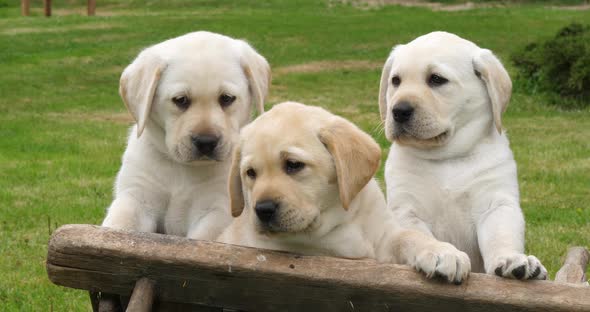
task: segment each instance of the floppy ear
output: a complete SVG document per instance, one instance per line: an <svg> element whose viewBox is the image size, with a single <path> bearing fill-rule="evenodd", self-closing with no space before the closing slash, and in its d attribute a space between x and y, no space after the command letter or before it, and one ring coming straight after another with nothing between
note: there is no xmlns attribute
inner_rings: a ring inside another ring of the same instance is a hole
<svg viewBox="0 0 590 312"><path fill-rule="evenodd" d="M480 49L473 59L473 64L476 75L485 83L492 108L493 117L496 129L500 134L502 131L501 114L505 111L510 100L512 88L512 82L507 72L499 60L493 54L490 50L484 49Z"/></svg>
<svg viewBox="0 0 590 312"><path fill-rule="evenodd" d="M389 78L394 57L395 48L399 47L397 45L392 51L388 57L386 61L382 70L380 85L379 96L379 109L382 121L386 120L387 112L387 101L386 97L388 88L390 83Z"/></svg>
<svg viewBox="0 0 590 312"><path fill-rule="evenodd" d="M268 90L271 82L271 75L270 66L264 57L255 51L249 44L242 40L241 42L243 46L242 53L241 65L248 80L250 91L252 95L252 102L254 107L256 107L258 114L262 114L264 111L264 103L265 99L268 94Z"/></svg>
<svg viewBox="0 0 590 312"><path fill-rule="evenodd" d="M129 111L133 117L137 124L137 134L138 138L142 134L149 116L156 89L162 73L166 66L163 60L157 56L144 50L123 72L120 81L119 93Z"/></svg>
<svg viewBox="0 0 590 312"><path fill-rule="evenodd" d="M240 216L244 208L244 201L240 171L241 151L239 147L236 147L233 153L232 163L229 176L229 184L228 182L229 189L231 212L232 216L236 217Z"/></svg>
<svg viewBox="0 0 590 312"><path fill-rule="evenodd" d="M340 117L337 117L321 130L319 136L321 142L325 145L332 156L335 164L339 191L340 199L344 208L347 210L351 202L373 177L379 167L381 152L380 146L367 134L351 123Z"/></svg>

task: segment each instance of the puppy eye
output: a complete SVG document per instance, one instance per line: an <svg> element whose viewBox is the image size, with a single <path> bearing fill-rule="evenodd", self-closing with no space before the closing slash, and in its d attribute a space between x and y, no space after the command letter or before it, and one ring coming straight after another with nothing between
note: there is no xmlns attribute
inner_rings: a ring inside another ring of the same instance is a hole
<svg viewBox="0 0 590 312"><path fill-rule="evenodd" d="M302 170L305 166L305 164L301 162L297 161L287 160L285 163L285 170L287 174L294 174Z"/></svg>
<svg viewBox="0 0 590 312"><path fill-rule="evenodd" d="M396 87L400 85L401 83L401 78L399 76L396 76L392 77L392 82L393 86L397 86Z"/></svg>
<svg viewBox="0 0 590 312"><path fill-rule="evenodd" d="M449 80L445 78L436 74L432 74L428 79L428 84L433 87L441 86L442 85L447 83L448 81Z"/></svg>
<svg viewBox="0 0 590 312"><path fill-rule="evenodd" d="M183 110L187 109L190 105L191 103L190 99L186 96L177 96L172 99L173 103L179 108Z"/></svg>
<svg viewBox="0 0 590 312"><path fill-rule="evenodd" d="M231 105L236 99L236 97L228 94L221 94L219 98L219 102L222 107L226 107Z"/></svg>
<svg viewBox="0 0 590 312"><path fill-rule="evenodd" d="M257 177L257 174L255 170L251 168L247 170L246 173L249 178L254 179Z"/></svg>

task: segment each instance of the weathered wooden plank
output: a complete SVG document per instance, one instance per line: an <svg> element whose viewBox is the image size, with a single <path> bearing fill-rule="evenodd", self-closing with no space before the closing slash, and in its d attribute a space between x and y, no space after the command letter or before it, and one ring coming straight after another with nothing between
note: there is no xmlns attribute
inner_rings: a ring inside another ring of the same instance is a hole
<svg viewBox="0 0 590 312"><path fill-rule="evenodd" d="M140 278L136 283L131 296L129 303L127 307L127 312L144 312L151 311L154 302L155 290L155 282L147 278Z"/></svg>
<svg viewBox="0 0 590 312"><path fill-rule="evenodd" d="M459 286L428 280L407 266L376 263L370 260L351 260L328 257L314 257L242 247L156 234L120 231L87 225L66 225L55 231L49 243L47 268L50 279L58 285L130 296L136 280L142 277L150 278L158 284L157 297L164 302L180 302L249 311L501 311L590 311L590 288L545 281L515 281L484 274L472 274L466 282Z"/></svg>
<svg viewBox="0 0 590 312"><path fill-rule="evenodd" d="M571 247L568 251L564 264L556 274L555 281L559 282L570 283L588 283L585 275L586 268L590 259L590 255L587 249L583 247Z"/></svg>

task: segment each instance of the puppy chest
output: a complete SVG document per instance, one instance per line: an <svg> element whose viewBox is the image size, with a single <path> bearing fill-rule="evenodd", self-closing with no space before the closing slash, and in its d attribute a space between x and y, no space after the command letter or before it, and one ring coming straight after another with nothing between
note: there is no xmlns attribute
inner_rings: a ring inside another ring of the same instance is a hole
<svg viewBox="0 0 590 312"><path fill-rule="evenodd" d="M225 185L218 185L216 188L213 182L209 187L197 187L198 185L191 187L189 185L179 186L171 192L165 217L164 215L161 221L166 233L185 236L190 228L200 222L209 214L217 210L223 209L227 209L229 215L229 200Z"/></svg>

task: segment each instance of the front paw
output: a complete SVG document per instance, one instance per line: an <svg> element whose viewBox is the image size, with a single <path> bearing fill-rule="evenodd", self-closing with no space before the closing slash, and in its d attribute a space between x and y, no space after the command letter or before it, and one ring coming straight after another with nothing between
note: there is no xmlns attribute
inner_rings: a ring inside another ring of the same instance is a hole
<svg viewBox="0 0 590 312"><path fill-rule="evenodd" d="M536 257L531 255L517 254L505 255L496 257L492 263L486 266L486 273L490 274L494 274L502 277L522 280L531 279L536 279L543 280L547 279L547 270Z"/></svg>
<svg viewBox="0 0 590 312"><path fill-rule="evenodd" d="M414 266L417 270L425 273L428 278L434 278L432 277L443 279L458 285L462 283L469 275L471 268L470 260L467 254L457 249L453 245L446 243L439 243L436 247L423 251L417 255Z"/></svg>

